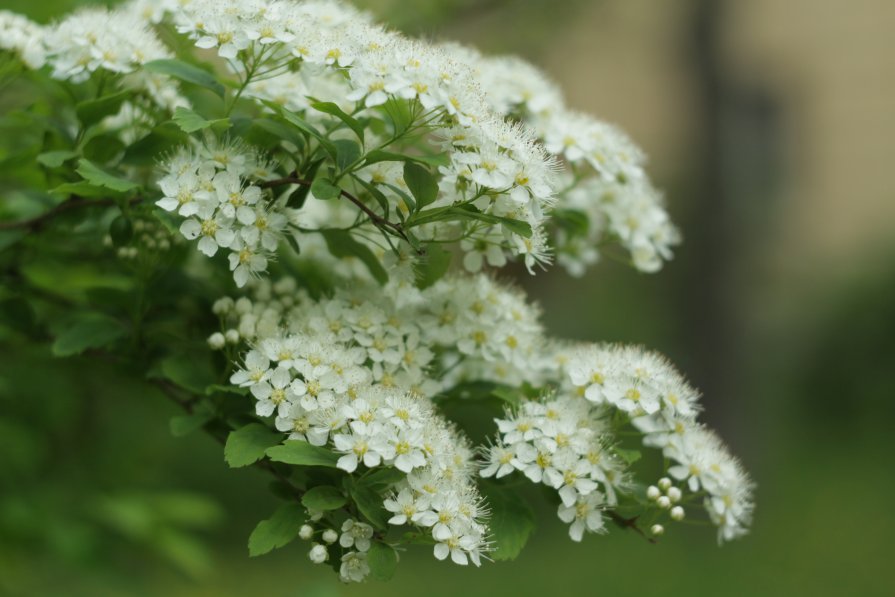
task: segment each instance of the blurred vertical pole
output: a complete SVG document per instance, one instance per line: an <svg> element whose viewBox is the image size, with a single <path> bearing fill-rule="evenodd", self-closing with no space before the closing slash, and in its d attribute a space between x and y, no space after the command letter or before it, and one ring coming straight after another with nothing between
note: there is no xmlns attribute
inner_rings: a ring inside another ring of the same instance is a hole
<svg viewBox="0 0 895 597"><path fill-rule="evenodd" d="M724 60L723 33L731 3L726 0L693 0L690 36L690 63L693 70L695 106L701 126L695 147L692 225L685 229L690 262L686 291L688 326L695 336L691 339L694 379L704 390L707 409L716 425L725 428L726 436L736 436L743 427L737 422L751 411L749 405L757 402L750 394L750 314L760 307L748 302L753 282L750 257L758 248L771 220L780 142L778 104L762 84L744 82Z"/></svg>

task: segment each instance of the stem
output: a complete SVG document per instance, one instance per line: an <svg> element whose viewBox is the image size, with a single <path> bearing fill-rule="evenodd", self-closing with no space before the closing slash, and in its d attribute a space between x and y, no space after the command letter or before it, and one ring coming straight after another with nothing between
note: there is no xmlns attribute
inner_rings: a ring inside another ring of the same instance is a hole
<svg viewBox="0 0 895 597"><path fill-rule="evenodd" d="M367 215L374 225L381 229L387 230L404 240L410 242L401 224L392 222L378 214L357 197L348 192L340 188L340 195L344 197L354 204L363 212ZM311 186L313 182L305 179L293 175L286 177L264 182L258 186L264 189L290 184L297 184L305 186Z"/></svg>
<svg viewBox="0 0 895 597"><path fill-rule="evenodd" d="M623 528L632 530L649 542L653 544L657 543L656 539L647 535L637 524L639 516L635 516L630 518L626 518L613 511L610 510L605 512L618 525Z"/></svg>

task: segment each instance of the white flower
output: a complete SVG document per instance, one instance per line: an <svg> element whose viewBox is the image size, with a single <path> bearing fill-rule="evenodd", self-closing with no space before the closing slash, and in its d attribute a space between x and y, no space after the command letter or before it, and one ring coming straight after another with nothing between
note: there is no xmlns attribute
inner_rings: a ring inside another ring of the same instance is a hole
<svg viewBox="0 0 895 597"><path fill-rule="evenodd" d="M585 529L589 532L606 532L601 507L603 503L603 496L598 492L593 492L588 495L580 497L577 502L570 506L563 504L558 508L558 516L564 523L571 523L569 534L572 540L578 542L582 540Z"/></svg>
<svg viewBox="0 0 895 597"><path fill-rule="evenodd" d="M339 543L342 547L347 548L353 547L361 552L365 552L369 550L373 533L373 529L370 525L356 521L352 519L346 519L341 528L342 533L339 539Z"/></svg>
<svg viewBox="0 0 895 597"><path fill-rule="evenodd" d="M361 582L370 574L370 569L367 560L367 554L355 551L350 551L342 556L341 560L340 575L341 579L346 582Z"/></svg>

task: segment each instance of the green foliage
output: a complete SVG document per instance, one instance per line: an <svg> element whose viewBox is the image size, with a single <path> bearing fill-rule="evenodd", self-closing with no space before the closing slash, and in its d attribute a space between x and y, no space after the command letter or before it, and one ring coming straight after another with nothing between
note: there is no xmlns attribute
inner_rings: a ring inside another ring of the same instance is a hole
<svg viewBox="0 0 895 597"><path fill-rule="evenodd" d="M267 456L273 461L292 465L315 466L334 468L338 460L338 456L326 448L315 446L301 440L288 440L281 445L266 449Z"/></svg>
<svg viewBox="0 0 895 597"><path fill-rule="evenodd" d="M356 257L365 265L376 280L381 284L385 284L388 280L388 274L379 260L368 246L357 241L351 236L350 232L332 229L321 231L325 239L330 252L335 256L341 258Z"/></svg>
<svg viewBox="0 0 895 597"><path fill-rule="evenodd" d="M406 161L404 167L404 180L416 200L417 209L421 209L428 205L436 200L438 192L438 184L434 176L425 168L411 161Z"/></svg>
<svg viewBox="0 0 895 597"><path fill-rule="evenodd" d="M391 580L397 567L397 554L394 548L386 544L379 541L373 541L367 555L367 561L370 568L371 577L376 580L383 581Z"/></svg>
<svg viewBox="0 0 895 597"><path fill-rule="evenodd" d="M207 89L223 99L225 91L224 86L220 83L214 75L200 68L180 60L172 59L161 59L152 61L143 65L144 69L150 72L168 75L178 79L198 86Z"/></svg>
<svg viewBox="0 0 895 597"><path fill-rule="evenodd" d="M272 430L260 423L250 423L230 433L227 438L224 450L224 456L228 465L233 468L237 468L250 465L264 457L267 449L280 443L282 439L282 434Z"/></svg>
<svg viewBox="0 0 895 597"><path fill-rule="evenodd" d="M489 521L489 527L492 533L493 549L489 554L491 558L498 561L515 559L523 549L535 527L535 520L534 513L529 505L519 496L518 492L511 488L493 483L482 484L482 490L491 508L491 517Z"/></svg>
<svg viewBox="0 0 895 597"><path fill-rule="evenodd" d="M124 193L137 189L140 185L121 177L108 172L89 161L85 159L81 159L78 164L77 173L81 175L87 182L97 187L102 187Z"/></svg>
<svg viewBox="0 0 895 597"><path fill-rule="evenodd" d="M259 522L251 534L248 543L249 555L253 557L265 554L275 549L285 546L297 537L299 530L306 520L305 509L299 503L287 503L281 505L270 518Z"/></svg>
<svg viewBox="0 0 895 597"><path fill-rule="evenodd" d="M103 348L126 335L127 329L117 320L101 314L93 313L85 313L76 317L72 324L57 336L52 346L52 351L55 356L64 357L80 354L86 350Z"/></svg>
<svg viewBox="0 0 895 597"><path fill-rule="evenodd" d="M211 127L218 129L226 129L230 124L230 120L226 118L221 119L207 120L194 111L183 107L178 107L174 112L173 120L184 133L191 133Z"/></svg>
<svg viewBox="0 0 895 597"><path fill-rule="evenodd" d="M308 490L302 497L302 504L310 510L319 511L327 511L339 509L347 504L347 498L338 488L324 485L318 485Z"/></svg>

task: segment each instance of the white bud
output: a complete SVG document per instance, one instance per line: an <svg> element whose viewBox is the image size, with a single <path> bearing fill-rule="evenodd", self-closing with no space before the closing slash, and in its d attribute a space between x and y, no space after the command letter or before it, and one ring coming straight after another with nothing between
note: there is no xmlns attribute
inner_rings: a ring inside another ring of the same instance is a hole
<svg viewBox="0 0 895 597"><path fill-rule="evenodd" d="M241 315L248 313L252 310L252 303L249 299L245 297L241 297L236 301L235 306L236 312Z"/></svg>
<svg viewBox="0 0 895 597"><path fill-rule="evenodd" d="M299 537L303 540L308 540L312 538L314 530L310 525L305 524L301 526L299 533Z"/></svg>
<svg viewBox="0 0 895 597"><path fill-rule="evenodd" d="M230 329L226 331L225 336L227 343L232 344L237 344L240 339L240 335L238 331L234 329Z"/></svg>
<svg viewBox="0 0 895 597"><path fill-rule="evenodd" d="M673 520L678 521L683 520L685 516L685 510L680 506L676 506L671 509L670 515Z"/></svg>
<svg viewBox="0 0 895 597"><path fill-rule="evenodd" d="M214 302L212 309L213 313L217 315L227 315L234 307L234 300L228 297L224 297Z"/></svg>
<svg viewBox="0 0 895 597"><path fill-rule="evenodd" d="M328 552L325 546L321 544L314 544L309 552L308 556L311 561L316 564L321 564L328 559Z"/></svg>
<svg viewBox="0 0 895 597"><path fill-rule="evenodd" d="M655 536L659 536L663 534L664 532L664 527L660 524L654 524L650 529L651 534Z"/></svg>
<svg viewBox="0 0 895 597"><path fill-rule="evenodd" d="M666 477L664 477L659 480L658 485L661 490L666 491L671 487L672 483L670 479Z"/></svg>
<svg viewBox="0 0 895 597"><path fill-rule="evenodd" d="M671 505L671 500L666 496L661 496L656 500L659 507L663 509L668 509Z"/></svg>
<svg viewBox="0 0 895 597"><path fill-rule="evenodd" d="M209 347L213 350L219 350L223 348L225 344L225 338L223 334L218 331L210 336L207 340Z"/></svg>
<svg viewBox="0 0 895 597"><path fill-rule="evenodd" d="M668 496L673 503L677 503L682 498L682 493L680 489L676 487L670 487L667 492Z"/></svg>
<svg viewBox="0 0 895 597"><path fill-rule="evenodd" d="M327 529L322 536L323 541L327 543L327 544L331 544L338 540L339 535L335 530L331 529Z"/></svg>
<svg viewBox="0 0 895 597"><path fill-rule="evenodd" d="M660 491L658 487L652 485L648 487L646 494L650 500L656 500L660 495Z"/></svg>

